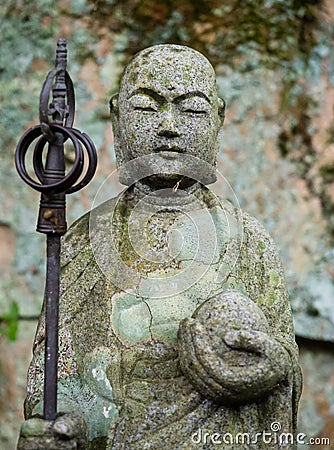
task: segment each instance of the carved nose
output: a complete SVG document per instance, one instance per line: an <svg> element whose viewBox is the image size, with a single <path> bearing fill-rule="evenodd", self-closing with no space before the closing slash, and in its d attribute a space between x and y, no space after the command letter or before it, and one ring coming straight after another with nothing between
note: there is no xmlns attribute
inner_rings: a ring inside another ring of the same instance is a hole
<svg viewBox="0 0 334 450"><path fill-rule="evenodd" d="M160 136L169 137L169 138L173 137L177 137L181 135L176 125L175 120L172 113L168 112L164 117L161 122L159 127L158 134Z"/></svg>

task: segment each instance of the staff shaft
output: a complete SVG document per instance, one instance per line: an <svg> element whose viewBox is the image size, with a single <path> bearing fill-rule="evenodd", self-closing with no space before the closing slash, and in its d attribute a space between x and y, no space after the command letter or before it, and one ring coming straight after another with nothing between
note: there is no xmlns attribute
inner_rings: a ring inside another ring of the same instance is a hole
<svg viewBox="0 0 334 450"><path fill-rule="evenodd" d="M60 266L60 235L47 234L47 267L45 293L45 364L44 389L44 406L43 415L46 420L55 420L57 411L57 377L58 355L58 327L59 305Z"/></svg>

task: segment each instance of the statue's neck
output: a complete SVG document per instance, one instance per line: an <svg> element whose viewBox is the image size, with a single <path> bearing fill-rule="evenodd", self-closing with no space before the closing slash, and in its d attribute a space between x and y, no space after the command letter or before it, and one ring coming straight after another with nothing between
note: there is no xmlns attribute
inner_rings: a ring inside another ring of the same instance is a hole
<svg viewBox="0 0 334 450"><path fill-rule="evenodd" d="M208 206L207 201L207 197L208 191L205 186L198 182L196 182L190 186L181 189L177 184L172 188L154 188L138 180L132 187L134 197L137 201L141 201L148 206L157 206L161 208L188 210L203 208Z"/></svg>

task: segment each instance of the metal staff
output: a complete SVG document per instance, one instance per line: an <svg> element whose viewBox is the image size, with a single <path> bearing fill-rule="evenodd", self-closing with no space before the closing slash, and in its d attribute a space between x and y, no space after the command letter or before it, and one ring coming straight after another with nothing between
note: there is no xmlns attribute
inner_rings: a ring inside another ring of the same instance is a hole
<svg viewBox="0 0 334 450"><path fill-rule="evenodd" d="M67 58L66 39L58 39L55 64L55 69L49 72L42 87L39 106L40 118L40 124L26 131L16 147L15 160L17 170L22 179L35 190L41 192L41 196L37 227L37 231L46 234L47 240L46 282L45 289L45 362L44 385L44 420L55 420L57 412L57 377L58 355L58 327L60 272L60 238L67 230L66 217L66 195L77 191L87 185L95 173L97 162L97 156L95 146L88 136L72 127L74 119L75 101L72 81L66 70ZM69 171L65 174L65 163L64 144L66 140L71 141L74 148L75 156L74 163ZM25 159L28 148L37 140L33 152L33 167L37 180L32 178L26 170ZM48 147L44 164L43 161L43 152L46 145ZM84 173L84 164L85 154L88 162ZM48 103L52 90L52 103ZM52 118L51 124L48 117Z"/></svg>

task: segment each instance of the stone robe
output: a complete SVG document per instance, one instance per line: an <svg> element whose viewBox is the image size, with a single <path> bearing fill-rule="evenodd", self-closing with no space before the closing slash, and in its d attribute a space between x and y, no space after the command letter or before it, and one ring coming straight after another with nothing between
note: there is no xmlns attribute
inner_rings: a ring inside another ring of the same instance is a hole
<svg viewBox="0 0 334 450"><path fill-rule="evenodd" d="M227 201L216 201L205 187L201 186L189 201L183 193L176 193L174 202L151 199L141 207L134 188L128 188L119 198L110 200L80 219L70 228L63 241L60 313L60 338L58 411L74 412L83 416L88 426L90 449L203 449L220 448L237 450L295 448L295 443L280 444L281 433L294 433L301 380L291 312L281 262L272 240L255 219L238 211ZM287 374L269 393L249 403L229 406L220 404L202 395L181 370L179 359L178 329L181 321L190 317L203 302L229 289L241 292L260 307L268 323L271 335L288 354L290 366ZM44 340L44 319L42 314L36 337L33 360L29 372L28 394L25 405L26 418L41 411ZM271 444L263 442L263 431L272 433Z"/></svg>

